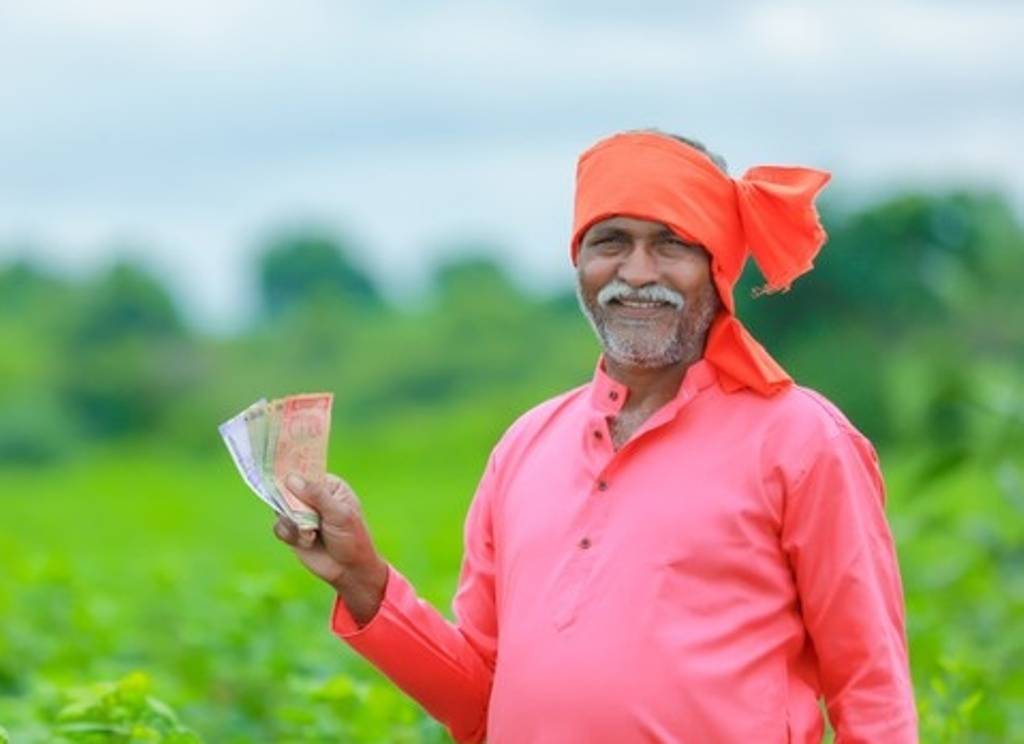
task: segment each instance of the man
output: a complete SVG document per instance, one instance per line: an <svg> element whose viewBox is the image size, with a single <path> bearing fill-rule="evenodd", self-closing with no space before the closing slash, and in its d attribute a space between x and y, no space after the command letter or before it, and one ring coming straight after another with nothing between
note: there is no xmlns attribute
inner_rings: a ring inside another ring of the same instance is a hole
<svg viewBox="0 0 1024 744"><path fill-rule="evenodd" d="M577 269L579 300L603 347L591 381L526 411L495 445L467 515L454 625L418 596L405 577L376 553L352 489L333 475L323 489L295 482L293 491L320 512L324 523L316 544L301 544L293 526L279 521L274 530L316 574L336 588L332 630L446 726L457 742L784 742L820 742L825 725L817 701L822 695L839 744L917 742L917 722L907 656L902 590L893 542L884 514L884 485L873 446L827 398L794 382L737 320L731 291L750 252L767 280L767 291L781 291L808 269L825 239L813 202L830 175L810 168L761 166L734 180L700 144L651 130L620 133L594 144L579 158L571 255Z"/></svg>

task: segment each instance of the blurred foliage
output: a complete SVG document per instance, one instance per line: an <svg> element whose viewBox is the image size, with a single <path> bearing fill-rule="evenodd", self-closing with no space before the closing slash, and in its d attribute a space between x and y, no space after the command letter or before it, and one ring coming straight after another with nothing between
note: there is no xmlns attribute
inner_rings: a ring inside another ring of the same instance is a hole
<svg viewBox="0 0 1024 744"><path fill-rule="evenodd" d="M438 608L449 604L461 557L461 522L487 452L508 424L527 407L590 378L598 348L570 289L545 298L527 294L480 245L438 265L426 299L416 306L393 307L354 260L359 247L315 227L279 234L264 245L253 268L262 307L248 327L228 337L189 328L160 280L133 264L118 263L81 282L67 279L23 260L0 268L0 544L0 742L105 741L442 742L441 728L326 631L330 597L269 536L270 517L239 487L214 426L257 397L320 389L336 392L330 466L355 485L382 550ZM1024 647L1024 404L1024 230L1004 200L992 193L904 194L850 213L822 207L830 237L815 265L784 297L749 297L760 279L751 261L737 290L740 317L800 383L826 393L880 448L907 599L909 631L924 742L1004 742L1024 739Z"/></svg>
<svg viewBox="0 0 1024 744"><path fill-rule="evenodd" d="M1001 364L1005 370L1024 370L1024 304L1019 301L1024 280L1024 233L1005 200L995 195L956 192L943 195L905 194L859 212L843 215L824 208L822 217L830 236L811 273L797 280L785 296L749 299L750 289L759 282L750 264L737 289L739 313L756 337L764 340L793 375L833 398L868 435L883 445L918 436L937 446L976 434L965 424L977 402L970 400L982 369L989 363ZM908 379L907 367L916 368Z"/></svg>
<svg viewBox="0 0 1024 744"><path fill-rule="evenodd" d="M199 738L179 721L178 717L170 707L149 694L151 683L146 674L134 673L114 683L97 683L68 691L66 701L55 713L53 722L55 731L62 741L80 744L151 742L155 744L198 744Z"/></svg>
<svg viewBox="0 0 1024 744"><path fill-rule="evenodd" d="M259 263L259 285L264 308L268 315L277 315L295 306L318 300L324 296L335 297L359 307L378 306L383 302L378 290L369 276L355 265L350 257L350 251L343 244L327 233L308 228L301 231L292 230L274 238L264 250Z"/></svg>

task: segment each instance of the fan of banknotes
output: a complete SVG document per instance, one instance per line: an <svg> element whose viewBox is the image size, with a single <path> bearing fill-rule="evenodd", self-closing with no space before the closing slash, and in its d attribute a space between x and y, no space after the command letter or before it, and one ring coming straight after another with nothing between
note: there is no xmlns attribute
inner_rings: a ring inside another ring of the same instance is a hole
<svg viewBox="0 0 1024 744"><path fill-rule="evenodd" d="M327 448L333 395L328 393L294 395L269 401L260 399L238 414L217 427L236 466L249 488L276 512L289 518L302 530L316 530L319 526L319 515L290 492L284 483L290 473L296 473L309 482L320 482L325 477Z"/></svg>

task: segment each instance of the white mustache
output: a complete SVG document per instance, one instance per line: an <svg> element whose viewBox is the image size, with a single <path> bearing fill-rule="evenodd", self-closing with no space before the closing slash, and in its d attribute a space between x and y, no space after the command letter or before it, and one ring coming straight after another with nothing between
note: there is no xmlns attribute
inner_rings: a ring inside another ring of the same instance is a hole
<svg viewBox="0 0 1024 744"><path fill-rule="evenodd" d="M612 300L646 302L664 302L672 305L677 309L682 309L685 304L685 299L681 294L665 286L653 284L637 288L632 287L621 279L613 279L598 292L596 299L601 306L606 307Z"/></svg>

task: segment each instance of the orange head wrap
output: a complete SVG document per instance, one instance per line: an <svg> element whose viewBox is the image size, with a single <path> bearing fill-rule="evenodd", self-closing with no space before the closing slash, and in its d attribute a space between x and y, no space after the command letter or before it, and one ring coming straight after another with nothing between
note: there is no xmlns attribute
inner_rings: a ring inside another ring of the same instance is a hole
<svg viewBox="0 0 1024 744"><path fill-rule="evenodd" d="M724 306L710 327L704 357L716 368L722 385L728 392L746 387L768 397L792 383L792 379L736 319L733 288L743 269L749 251L767 281L767 291L786 291L794 279L812 268L812 261L826 240L813 200L831 177L828 172L804 167L760 166L749 169L740 179L731 179L701 151L661 133L634 132L617 134L596 143L580 156L577 167L571 258L575 266L582 237L594 223L618 215L661 222L683 238L704 246L710 254L712 278Z"/></svg>

